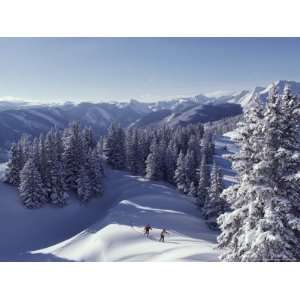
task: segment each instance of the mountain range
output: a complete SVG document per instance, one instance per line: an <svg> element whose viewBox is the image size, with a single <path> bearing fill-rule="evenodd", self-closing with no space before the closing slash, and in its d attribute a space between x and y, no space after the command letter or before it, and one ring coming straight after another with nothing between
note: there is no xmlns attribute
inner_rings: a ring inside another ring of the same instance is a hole
<svg viewBox="0 0 300 300"><path fill-rule="evenodd" d="M215 121L223 118L238 115L253 102L254 96L257 95L262 102L265 102L268 94L274 85L279 92L282 92L285 86L289 85L293 93L300 94L300 82L280 80L265 87L256 87L253 91L244 90L237 92L224 93L202 94L191 97L183 97L155 102L144 102L133 99L127 102L105 102L94 103L84 102L77 104L69 102L62 104L38 104L22 101L0 101L0 160L6 159L7 150L12 142L16 140L23 134L35 136L48 130L52 127L65 128L71 121L79 121L84 125L92 127L98 135L105 133L109 125L113 122L119 122L123 127L136 126L134 127L155 126L166 124L173 126L183 125L200 122L203 123Z"/></svg>

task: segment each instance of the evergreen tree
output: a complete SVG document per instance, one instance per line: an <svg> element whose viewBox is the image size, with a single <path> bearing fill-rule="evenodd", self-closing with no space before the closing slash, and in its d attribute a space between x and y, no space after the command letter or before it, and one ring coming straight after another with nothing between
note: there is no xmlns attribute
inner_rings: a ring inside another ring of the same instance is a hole
<svg viewBox="0 0 300 300"><path fill-rule="evenodd" d="M140 162L141 158L138 139L137 131L134 129L128 131L126 138L126 144L127 164L127 169L133 174L138 175L141 170Z"/></svg>
<svg viewBox="0 0 300 300"><path fill-rule="evenodd" d="M186 155L185 158L185 165L187 176L189 182L194 182L195 186L197 182L197 168L198 164L197 163L197 159L194 151L192 150L188 150Z"/></svg>
<svg viewBox="0 0 300 300"><path fill-rule="evenodd" d="M47 160L46 169L47 179L43 182L47 190L48 196L48 201L52 204L62 206L65 204L65 198L63 168L62 162L58 160L61 155L60 155L59 151L61 151L60 146L60 141L57 140L59 137L52 128L47 134L45 141L45 148Z"/></svg>
<svg viewBox="0 0 300 300"><path fill-rule="evenodd" d="M138 137L139 153L141 157L140 160L140 169L139 174L141 175L145 175L146 173L146 162L147 158L150 153L151 140L149 135L149 131L147 130L139 130L138 133Z"/></svg>
<svg viewBox="0 0 300 300"><path fill-rule="evenodd" d="M92 188L92 191L93 195L97 196L101 196L103 193L103 187L102 183L103 173L103 168L101 159L96 149L95 149L93 150L92 150L89 156L90 174L90 180Z"/></svg>
<svg viewBox="0 0 300 300"><path fill-rule="evenodd" d="M154 139L151 145L150 149L150 153L147 158L146 163L146 178L154 180L162 180L163 178L163 172L161 164L161 156L159 144L157 139Z"/></svg>
<svg viewBox="0 0 300 300"><path fill-rule="evenodd" d="M197 195L197 189L194 182L191 182L189 189L188 195L192 197L196 197Z"/></svg>
<svg viewBox="0 0 300 300"><path fill-rule="evenodd" d="M40 171L41 167L40 164L41 160L40 157L39 140L38 138L34 138L33 142L32 143L32 147L30 151L32 152L32 157L34 161L36 166L40 173L41 173Z"/></svg>
<svg viewBox="0 0 300 300"><path fill-rule="evenodd" d="M77 181L77 193L82 203L87 203L92 195L92 187L89 176L88 176L86 168L83 165L80 169L79 175Z"/></svg>
<svg viewBox="0 0 300 300"><path fill-rule="evenodd" d="M30 158L31 152L31 145L30 140L28 135L22 135L18 143L22 152L22 167L23 167L26 161Z"/></svg>
<svg viewBox="0 0 300 300"><path fill-rule="evenodd" d="M240 153L233 156L233 166L239 173L239 183L225 190L222 194L230 204L233 211L223 214L218 219L222 232L218 239L220 247L227 249L222 258L231 261L300 261L300 222L299 218L300 204L300 189L298 172L300 167L299 126L300 122L299 109L299 101L287 90L283 96L278 95L275 91L269 97L265 111L259 106L252 108L247 114L238 141L240 148Z"/></svg>
<svg viewBox="0 0 300 300"><path fill-rule="evenodd" d="M66 190L77 190L77 184L81 167L85 160L85 154L83 150L83 144L80 126L79 123L73 123L71 127L65 130L63 140L64 147L64 151L62 155L64 172L64 185Z"/></svg>
<svg viewBox="0 0 300 300"><path fill-rule="evenodd" d="M195 164L198 166L200 164L201 160L201 150L199 142L197 139L196 135L193 134L190 138L188 144L188 149L189 151L193 151L194 153Z"/></svg>
<svg viewBox="0 0 300 300"><path fill-rule="evenodd" d="M18 186L20 182L20 172L23 166L23 161L22 150L20 146L20 144L13 143L10 150L10 158L7 166L5 178L5 182L6 182L13 185Z"/></svg>
<svg viewBox="0 0 300 300"><path fill-rule="evenodd" d="M162 136L160 137L158 145L159 149L159 158L160 162L159 163L162 175L162 179L166 181L168 176L167 171L166 159L167 141L164 131L162 131Z"/></svg>
<svg viewBox="0 0 300 300"><path fill-rule="evenodd" d="M174 179L177 162L177 148L175 143L174 142L170 142L166 150L165 159L165 177L166 181L172 184L174 183Z"/></svg>
<svg viewBox="0 0 300 300"><path fill-rule="evenodd" d="M39 142L38 151L39 151L38 155L35 156L38 157L39 161L39 162L35 164L38 166L38 169L40 173L42 180L45 184L48 179L47 168L47 159L48 161L45 144L45 139L43 134L42 133L39 137Z"/></svg>
<svg viewBox="0 0 300 300"><path fill-rule="evenodd" d="M87 149L91 149L95 148L97 144L91 127L87 127L89 128L84 128L82 131L82 137L83 143L86 147Z"/></svg>
<svg viewBox="0 0 300 300"><path fill-rule="evenodd" d="M187 193L189 192L190 184L191 184L188 178L186 167L186 164L185 157L182 151L180 153L177 160L177 165L175 173L174 180L176 184L177 188L180 192Z"/></svg>
<svg viewBox="0 0 300 300"><path fill-rule="evenodd" d="M217 218L226 211L227 206L225 201L224 200L221 196L221 194L224 188L221 170L217 167L215 163L214 162L212 169L210 178L211 178L210 182L210 186L208 190L208 197L203 208L203 214L206 220L208 225L213 228L217 228Z"/></svg>
<svg viewBox="0 0 300 300"><path fill-rule="evenodd" d="M41 206L45 203L46 199L46 192L43 186L41 177L39 172L35 165L35 164L32 158L29 158L25 164L23 168L20 173L20 183L19 187L20 197L26 207L31 208L37 208Z"/></svg>
<svg viewBox="0 0 300 300"><path fill-rule="evenodd" d="M108 163L113 169L117 169L121 170L125 169L126 163L126 154L125 139L125 135L124 131L119 125L113 124L112 124L108 130L108 134L105 141L104 148L104 153L106 157Z"/></svg>
<svg viewBox="0 0 300 300"><path fill-rule="evenodd" d="M211 164L213 160L214 149L214 145L212 139L212 134L210 131L206 131L202 140L201 147L202 155L205 155L206 161L207 164Z"/></svg>
<svg viewBox="0 0 300 300"><path fill-rule="evenodd" d="M203 207L205 204L207 200L208 196L209 176L209 170L206 161L206 157L203 153L202 156L200 166L198 172L199 172L198 175L199 179L197 192L198 198L198 203L199 207Z"/></svg>

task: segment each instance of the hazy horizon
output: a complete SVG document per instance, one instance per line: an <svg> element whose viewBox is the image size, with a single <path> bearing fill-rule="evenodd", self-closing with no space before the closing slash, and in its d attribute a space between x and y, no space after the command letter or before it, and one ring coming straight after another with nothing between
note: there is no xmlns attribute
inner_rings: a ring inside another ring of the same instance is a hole
<svg viewBox="0 0 300 300"><path fill-rule="evenodd" d="M148 102L213 93L221 91L231 91L250 90L257 86L265 86L277 80L282 79L300 81L300 62L299 58L300 38L0 38L0 99L5 101L18 100L42 103L53 103L71 101L76 103L85 101L92 102L125 102L131 99Z"/></svg>

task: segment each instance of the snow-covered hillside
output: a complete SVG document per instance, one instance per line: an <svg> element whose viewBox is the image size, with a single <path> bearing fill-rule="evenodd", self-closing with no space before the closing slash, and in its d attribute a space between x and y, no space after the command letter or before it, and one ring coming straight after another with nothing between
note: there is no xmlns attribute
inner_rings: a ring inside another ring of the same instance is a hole
<svg viewBox="0 0 300 300"><path fill-rule="evenodd" d="M140 177L132 176L125 172L117 171L109 171L105 185L105 196L100 199L94 199L88 206L81 206L74 199L70 199L70 205L62 209L56 208L46 208L34 210L25 209L20 203L15 188L1 183L0 222L0 234L2 241L0 256L1 261L16 260L59 261L63 260L72 261L182 261L186 260L211 261L218 260L219 250L216 250L216 233L208 229L199 212L193 203L191 198L178 193L174 188L165 184L156 182L150 182ZM143 226L149 222L153 227L150 239L146 239L143 234ZM160 230L165 227L170 234L166 237L167 243L158 242Z"/></svg>
<svg viewBox="0 0 300 300"><path fill-rule="evenodd" d="M257 87L250 92L246 94L241 98L240 97L239 103L243 108L251 106L255 97L257 96L263 104L265 104L267 100L269 94L272 89L275 88L279 94L283 93L285 87L288 86L293 94L299 96L300 94L300 83L295 81L283 80L279 80L272 83L265 87Z"/></svg>
<svg viewBox="0 0 300 300"><path fill-rule="evenodd" d="M110 171L108 175L110 180L105 183L106 198L113 199L115 204L108 212L105 217L68 240L50 247L31 252L35 254L53 255L62 259L81 261L175 261L186 260L213 261L218 260L218 252L215 248L216 244L216 233L209 230L190 198L180 194L172 187L162 183L151 182L140 177L132 176L122 171ZM170 234L166 237L166 243L158 242L161 228L166 228ZM148 222L153 228L149 239L144 237L143 228Z"/></svg>

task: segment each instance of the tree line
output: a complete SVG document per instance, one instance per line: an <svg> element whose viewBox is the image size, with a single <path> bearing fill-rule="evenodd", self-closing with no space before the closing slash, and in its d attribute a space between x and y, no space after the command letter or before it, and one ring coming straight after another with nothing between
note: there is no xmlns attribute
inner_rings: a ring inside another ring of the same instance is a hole
<svg viewBox="0 0 300 300"><path fill-rule="evenodd" d="M175 186L180 192L195 197L198 205L201 209L204 216L210 226L216 227L216 218L226 210L225 202L220 195L223 189L223 184L221 171L213 161L214 145L211 132L209 130L205 131L202 124L190 125L184 127L180 126L175 128L164 126L157 128L148 128L144 129L132 128L125 130L116 124L112 124L109 129L103 143L103 151L108 163L112 168L120 170L127 170L136 175L140 175L152 180L160 180L165 181Z"/></svg>
<svg viewBox="0 0 300 300"><path fill-rule="evenodd" d="M92 196L98 196L102 194L102 185L103 169L100 151L92 131L90 128L81 128L79 123L75 123L62 131L52 128L47 134L31 139L25 136L11 146L10 159L7 166L5 180L8 183L18 187L19 193L24 205L29 208L39 208L47 203L53 205L60 206L64 206L69 192L74 192L78 195L81 202L86 203Z"/></svg>

